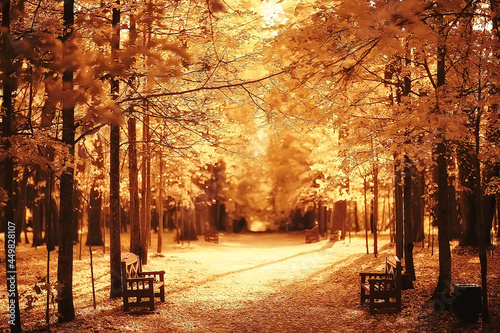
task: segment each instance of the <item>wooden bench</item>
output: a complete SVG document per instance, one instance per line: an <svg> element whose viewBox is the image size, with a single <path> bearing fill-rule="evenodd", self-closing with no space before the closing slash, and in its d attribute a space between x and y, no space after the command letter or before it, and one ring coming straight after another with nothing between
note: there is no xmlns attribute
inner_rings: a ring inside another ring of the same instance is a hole
<svg viewBox="0 0 500 333"><path fill-rule="evenodd" d="M164 281L164 271L157 271L143 272L140 257L130 252L121 262L122 276L122 291L124 307L124 311L128 311L132 307L147 307L151 310L155 310L155 305L154 301L155 297L159 297L162 303L165 301Z"/></svg>
<svg viewBox="0 0 500 333"><path fill-rule="evenodd" d="M360 273L361 281L361 302L363 305L368 298L369 302L369 309L370 313L374 313L376 309L387 310L392 310L397 312L401 312L401 295L402 267L400 259L396 256L386 257L385 273Z"/></svg>
<svg viewBox="0 0 500 333"><path fill-rule="evenodd" d="M207 224L205 228L205 232L204 237L205 237L205 241L210 242L218 243L219 241L219 239L218 232L212 228Z"/></svg>
<svg viewBox="0 0 500 333"><path fill-rule="evenodd" d="M319 241L319 229L318 225L316 225L311 229L306 229L305 232L305 237L306 243L311 243L315 241Z"/></svg>

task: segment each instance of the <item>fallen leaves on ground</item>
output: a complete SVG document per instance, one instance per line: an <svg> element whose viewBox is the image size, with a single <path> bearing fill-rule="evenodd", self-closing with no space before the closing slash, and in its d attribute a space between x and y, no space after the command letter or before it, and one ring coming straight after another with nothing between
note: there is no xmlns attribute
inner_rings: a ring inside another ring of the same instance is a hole
<svg viewBox="0 0 500 333"><path fill-rule="evenodd" d="M491 320L488 326L480 321L474 324L462 324L450 310L435 311L430 299L436 285L438 276L438 252L418 243L413 250L417 278L412 289L402 292L402 312L369 314L367 305L360 303L359 271L384 271L385 256L395 254L394 245L389 243L387 234L379 237L379 257L366 253L365 240L361 235L334 242L324 239L314 244L305 244L303 233L270 234L220 234L220 244L207 243L202 240L181 244L172 242L166 245L161 254L150 253L145 270L166 270L166 303L156 303L156 311L139 310L123 313L121 298L110 299L109 249L93 248L93 263L96 300L97 308L93 306L89 248L75 245L74 277L74 297L76 320L66 323L57 323L57 304L50 304L50 332L374 332L495 332L499 326L500 254L497 248L491 248L488 253L488 289ZM44 248L20 244L17 258L23 329L28 332L48 332L45 321L46 294L37 292L36 287L46 275L47 254ZM481 279L477 252L472 249L463 249L452 243L452 284L480 284ZM57 253L52 251L50 283L56 280ZM0 287L4 305L0 312L7 318L6 285ZM8 328L6 318L0 325L0 331ZM127 254L126 246L122 246L122 254ZM121 244L128 244L126 234ZM5 274L4 264L0 269L0 274ZM165 240L174 235L165 233ZM27 308L29 298L33 304ZM156 249L156 244L152 244L151 249Z"/></svg>

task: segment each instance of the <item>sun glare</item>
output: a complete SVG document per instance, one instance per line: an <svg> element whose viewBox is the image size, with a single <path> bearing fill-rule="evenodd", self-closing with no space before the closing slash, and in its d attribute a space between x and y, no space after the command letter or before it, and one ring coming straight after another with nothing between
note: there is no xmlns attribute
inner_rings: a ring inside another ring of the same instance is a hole
<svg viewBox="0 0 500 333"><path fill-rule="evenodd" d="M280 15L285 13L280 3L277 3L277 1L263 1L257 10L262 16L266 27L272 27L277 23L281 22Z"/></svg>

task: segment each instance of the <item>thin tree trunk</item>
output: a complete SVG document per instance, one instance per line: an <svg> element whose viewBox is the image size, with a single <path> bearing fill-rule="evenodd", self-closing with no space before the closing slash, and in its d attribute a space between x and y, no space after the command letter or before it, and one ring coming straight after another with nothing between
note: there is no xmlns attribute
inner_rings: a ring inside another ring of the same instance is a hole
<svg viewBox="0 0 500 333"><path fill-rule="evenodd" d="M432 298L435 303L435 309L438 311L449 308L449 301L451 281L451 261L450 240L448 212L448 177L446 157L447 153L445 138L442 133L442 129L438 129L437 143L434 149L434 155L436 158L436 174L437 192L436 215L438 228L439 264L439 276L437 285ZM446 47L442 44L438 46L437 81L437 86L436 93L439 97L441 87L445 85L445 65ZM436 112L441 112L440 106L436 103Z"/></svg>
<svg viewBox="0 0 500 333"><path fill-rule="evenodd" d="M416 279L414 266L413 255L413 238L412 231L413 227L412 222L412 170L413 170L410 159L406 155L405 157L404 189L404 237L405 243L404 250L405 264L405 268L406 272L412 280Z"/></svg>
<svg viewBox="0 0 500 333"><path fill-rule="evenodd" d="M476 198L477 214L477 230L476 228L479 246L479 255L481 270L482 304L482 319L483 323L489 323L488 294L487 271L487 264L486 247L487 239L485 239L485 233L484 209L482 200L483 194L481 180L481 163L479 158L480 148L480 127L482 108L478 109L475 127L475 159L476 163L475 168L475 176L477 179Z"/></svg>
<svg viewBox="0 0 500 333"><path fill-rule="evenodd" d="M148 216L149 216L148 211L149 204L148 201L148 179L148 162L149 158L147 150L147 145L149 125L149 117L146 115L144 115L143 122L143 131L144 151L142 161L142 172L141 170L142 178L142 186L141 225L141 258L142 264L146 265L148 258L148 243L150 235Z"/></svg>
<svg viewBox="0 0 500 333"><path fill-rule="evenodd" d="M12 156L6 156L3 160L4 189L7 194L7 200L4 210L5 249L6 281L8 294L9 314L8 320L10 327L12 333L21 332L21 314L19 304L19 299L17 277L16 250L16 224L14 218L13 188L14 184L14 161ZM15 72L12 64L14 60L14 51L10 42L10 0L3 0L2 7L2 26L3 30L2 37L3 74L2 81L2 147L7 152L11 145L9 140L12 135L12 128L14 113L12 96L15 89L15 82L12 75Z"/></svg>
<svg viewBox="0 0 500 333"><path fill-rule="evenodd" d="M368 232L368 216L367 197L367 181L365 176L364 178L364 210L365 230L365 235L366 249L368 255L369 253Z"/></svg>
<svg viewBox="0 0 500 333"><path fill-rule="evenodd" d="M61 290L59 291L58 304L59 322L72 321L75 317L73 297L73 237L62 237L59 243L58 270L58 280L61 285ZM74 139L75 135L74 118L75 99L72 97L74 68L66 68L63 73L63 107L62 114L63 128L62 141L69 147L68 165L73 162L74 156ZM60 177L60 216L59 229L61 235L73 235L73 210L74 170L72 167L67 167ZM66 0L64 3L64 20L65 32L63 39L66 51L67 63L71 63L72 54L71 53L72 45L71 36L73 31L74 19L74 0Z"/></svg>
<svg viewBox="0 0 500 333"><path fill-rule="evenodd" d="M110 130L110 262L111 284L111 289L110 298L118 297L122 295L121 272L120 268L121 264L121 251L120 228L120 171L119 167L120 163L120 125L112 122ZM112 61L117 63L117 57L116 53L119 49L120 43L120 1L117 0L112 12L112 24L113 28L112 45ZM111 89L112 99L115 100L118 98L119 90L119 84L118 73L111 73Z"/></svg>
<svg viewBox="0 0 500 333"><path fill-rule="evenodd" d="M395 232L396 250L396 254L401 260L403 257L404 245L403 232L404 228L403 217L403 191L401 182L402 180L402 176L399 161L395 161L394 171L395 173L395 185L394 198L395 220Z"/></svg>
<svg viewBox="0 0 500 333"><path fill-rule="evenodd" d="M138 172L137 147L137 122L134 113L134 108L133 106L129 108L128 128L129 144L128 148L129 166L129 186L130 208L129 214L130 218L131 235L130 238L130 252L140 256L141 252L141 227L140 210ZM132 7L130 13L130 43L133 47L136 43L137 35L136 20L135 18L136 2L132 0Z"/></svg>
<svg viewBox="0 0 500 333"><path fill-rule="evenodd" d="M157 206L159 218L158 225L158 235L157 252L162 253L163 230L163 160L161 150L158 154L159 169L159 173L158 194L158 199L157 197L158 202Z"/></svg>
<svg viewBox="0 0 500 333"><path fill-rule="evenodd" d="M373 194L374 198L373 199L373 212L372 210L373 218L373 222L374 242L374 254L376 258L378 255L378 216L379 196L379 192L378 171L378 167L376 163L373 166L373 177L374 181Z"/></svg>
<svg viewBox="0 0 500 333"><path fill-rule="evenodd" d="M131 111L128 122L129 142L129 181L130 203L130 223L131 229L130 248L130 252L140 255L142 243L141 240L141 228L139 211L140 207L140 204L138 192L138 176L136 134L136 120Z"/></svg>

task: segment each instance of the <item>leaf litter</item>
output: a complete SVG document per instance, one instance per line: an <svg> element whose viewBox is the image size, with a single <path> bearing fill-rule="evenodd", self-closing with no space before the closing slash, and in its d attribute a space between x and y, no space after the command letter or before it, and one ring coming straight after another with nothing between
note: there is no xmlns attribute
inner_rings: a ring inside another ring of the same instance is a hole
<svg viewBox="0 0 500 333"><path fill-rule="evenodd" d="M73 290L76 320L65 323L57 323L57 304L50 300L50 328L45 323L46 288L40 289L40 281L46 281L46 265L47 253L44 247L34 248L27 244L19 244L17 251L17 261L22 323L24 332L75 332L399 332L497 332L500 325L500 252L496 246L488 251L488 285L490 324L483 324L481 318L475 324L464 324L449 310L435 312L430 299L438 279L438 252L419 242L413 250L417 278L413 289L402 291L402 311L398 313L384 313L370 314L367 305L360 304L359 271L383 271L385 256L395 254L394 244L389 243L389 235L379 235L379 257L366 252L365 241L361 234L335 242L324 239L314 244L305 244L304 233L246 234L220 234L220 244L207 243L201 240L178 244L172 241L165 245L162 254L150 253L145 270L165 269L166 303L157 302L155 311L140 309L124 313L121 298L110 299L109 248L93 247L93 258L97 308L93 308L89 247L81 247L75 244L74 277ZM461 248L453 241L452 246L452 284L480 284L481 278L477 251L472 248ZM7 319L6 284L0 286L2 307L0 313ZM50 283L56 282L57 252L52 251ZM127 253L128 236L122 233L122 256ZM0 325L0 331L5 332L8 328L6 319ZM165 233L164 239L173 239L173 234ZM1 265L0 274L5 274L5 265ZM151 249L156 249L153 235Z"/></svg>

